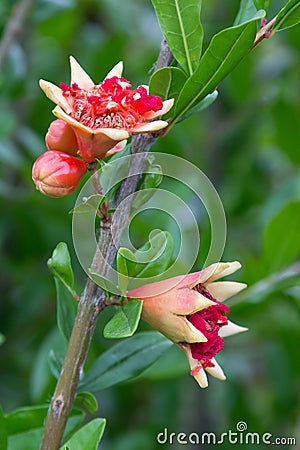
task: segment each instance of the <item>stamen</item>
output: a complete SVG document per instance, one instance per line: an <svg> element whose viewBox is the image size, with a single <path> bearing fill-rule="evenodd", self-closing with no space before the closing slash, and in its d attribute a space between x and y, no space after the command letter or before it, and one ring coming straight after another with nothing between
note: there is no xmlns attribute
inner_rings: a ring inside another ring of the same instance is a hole
<svg viewBox="0 0 300 450"><path fill-rule="evenodd" d="M190 322L200 331L204 334L207 339L207 342L196 343L190 344L193 358L198 360L201 364L203 368L208 367L214 367L214 365L211 361L220 350L222 350L224 343L223 339L218 335L219 329L223 326L228 324L228 320L225 313L229 312L229 308L225 305L218 302L203 285L200 283L193 288L195 290L205 297L215 302L215 304L201 310L187 317Z"/></svg>
<svg viewBox="0 0 300 450"><path fill-rule="evenodd" d="M74 119L91 128L119 128L132 129L138 124L143 122L143 113L151 111L159 111L163 107L161 98L156 96L148 95L147 90L141 86L135 90L131 90L131 84L123 78L113 77L87 90L81 89L75 82L70 86L64 83L59 83L63 94L72 109L71 115Z"/></svg>
<svg viewBox="0 0 300 450"><path fill-rule="evenodd" d="M215 299L207 289L200 283L193 287L194 291L195 290L205 297L217 303L219 303L217 299Z"/></svg>

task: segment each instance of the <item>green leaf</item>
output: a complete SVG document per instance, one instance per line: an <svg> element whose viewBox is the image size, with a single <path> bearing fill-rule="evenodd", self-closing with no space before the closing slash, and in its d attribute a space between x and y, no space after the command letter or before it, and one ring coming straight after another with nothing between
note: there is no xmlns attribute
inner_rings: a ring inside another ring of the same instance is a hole
<svg viewBox="0 0 300 450"><path fill-rule="evenodd" d="M63 358L63 354L59 354L52 349L51 349L48 356L48 363L52 374L57 380L60 374L63 361L64 357Z"/></svg>
<svg viewBox="0 0 300 450"><path fill-rule="evenodd" d="M162 31L175 58L182 67L191 75L198 64L201 55L203 36L203 30L200 18L202 0L152 0Z"/></svg>
<svg viewBox="0 0 300 450"><path fill-rule="evenodd" d="M66 243L60 242L54 250L52 257L48 261L48 267L54 276L57 294L57 319L58 327L63 336L68 340L71 334L76 314L77 305L74 301L74 297L78 297L73 288L74 279L71 264L70 257Z"/></svg>
<svg viewBox="0 0 300 450"><path fill-rule="evenodd" d="M49 405L38 405L40 406L28 407L24 407L16 410L6 415L7 430L9 438L8 439L8 450L23 450L27 449L34 450L39 448L40 442L43 434L45 419L48 411ZM66 431L67 434L72 431L82 420L84 415L82 411L73 410L69 419Z"/></svg>
<svg viewBox="0 0 300 450"><path fill-rule="evenodd" d="M98 391L109 387L137 376L154 363L166 350L172 346L172 343L158 332L153 331L147 332L137 333L133 336L115 345L101 355L94 363L82 381L79 387L80 392L85 390Z"/></svg>
<svg viewBox="0 0 300 450"><path fill-rule="evenodd" d="M152 164L147 168L147 172L145 175L139 188L141 190L158 188L158 187L161 183L163 179L163 174L161 166L157 164Z"/></svg>
<svg viewBox="0 0 300 450"><path fill-rule="evenodd" d="M300 202L291 202L282 209L270 222L266 230L264 238L264 267L271 272L275 271L293 262L300 255Z"/></svg>
<svg viewBox="0 0 300 450"><path fill-rule="evenodd" d="M254 0L254 3L257 9L257 10L262 9L266 10L264 11L268 11L268 10L270 6L271 0Z"/></svg>
<svg viewBox="0 0 300 450"><path fill-rule="evenodd" d="M96 212L101 204L105 201L105 197L102 195L98 194L94 194L89 197L83 198L83 203L82 203L78 205L69 212L72 213L91 213L89 212L94 211Z"/></svg>
<svg viewBox="0 0 300 450"><path fill-rule="evenodd" d="M26 431L42 427L44 423L45 418L47 414L49 406L47 405L38 405L40 406L28 407L23 407L13 411L6 415L7 430L8 436L10 436L26 432Z"/></svg>
<svg viewBox="0 0 300 450"><path fill-rule="evenodd" d="M289 0L288 2L283 9L281 9L277 16L274 24L272 28L273 32L291 27L297 25L300 21L300 0Z"/></svg>
<svg viewBox="0 0 300 450"><path fill-rule="evenodd" d="M128 278L128 273L126 261L121 255L118 251L117 256L117 261L118 281L118 286L123 295L126 296L126 292L128 284L129 279Z"/></svg>
<svg viewBox="0 0 300 450"><path fill-rule="evenodd" d="M173 122L202 100L204 98L215 90L220 82L231 72L238 63L249 51L255 39L257 27L256 21L263 16L259 16L254 19L241 25L223 30L213 37L198 66L193 75L186 82L179 96L176 106Z"/></svg>
<svg viewBox="0 0 300 450"><path fill-rule="evenodd" d="M64 283L61 283L59 279L55 276L55 281L57 300L57 322L58 328L67 341L71 335L72 330L76 315L77 307L77 303L74 299L74 296L70 294L70 290L66 288Z"/></svg>
<svg viewBox="0 0 300 450"><path fill-rule="evenodd" d="M155 194L157 189L163 180L163 175L161 166L157 164L152 164L150 163L146 170L136 192L133 199L131 207L131 211L134 212L139 211L142 206Z"/></svg>
<svg viewBox="0 0 300 450"><path fill-rule="evenodd" d="M95 272L91 269L88 270L90 278L99 286L104 290L109 293L115 293L119 291L118 287L110 280L104 276Z"/></svg>
<svg viewBox="0 0 300 450"><path fill-rule="evenodd" d="M54 250L52 256L48 261L48 266L53 275L59 279L71 292L73 292L72 287L73 289L74 278L68 248L66 243L62 242L57 245L57 246Z"/></svg>
<svg viewBox="0 0 300 450"><path fill-rule="evenodd" d="M98 405L97 400L94 395L89 392L80 392L82 393L78 393L75 399L74 403L74 407L78 409L85 409L92 414L96 414L98 410Z"/></svg>
<svg viewBox="0 0 300 450"><path fill-rule="evenodd" d="M66 443L61 449L62 450L66 447L72 450L97 450L98 446L103 434L106 424L106 420L102 418L96 418L88 423L75 433Z"/></svg>
<svg viewBox="0 0 300 450"><path fill-rule="evenodd" d="M257 13L257 8L254 2L254 0L241 0L240 5L240 7L234 22L234 25L238 25L253 19Z"/></svg>
<svg viewBox="0 0 300 450"><path fill-rule="evenodd" d="M217 99L218 95L218 91L216 90L211 94L209 94L196 105L190 109L182 116L181 116L177 122L182 122L180 121L184 120L192 115L200 112L207 108Z"/></svg>
<svg viewBox="0 0 300 450"><path fill-rule="evenodd" d="M184 353L174 344L173 344L171 348L164 354L150 367L145 371L143 373L139 378L146 379L157 380L170 379L185 375L189 373L189 365L186 357Z"/></svg>
<svg viewBox="0 0 300 450"><path fill-rule="evenodd" d="M30 430L20 434L13 435L8 437L8 445L7 450L22 450L27 449L34 450L38 450L40 445L44 430L42 426L41 428Z"/></svg>
<svg viewBox="0 0 300 450"><path fill-rule="evenodd" d="M125 260L128 277L127 284L127 289L129 284L134 282L136 278L145 278L154 277L163 273L169 267L173 257L174 247L174 241L172 235L168 232L157 230L152 230L149 236L149 241L133 253L132 251L126 248L122 247L118 250L118 257L119 259L123 258ZM131 285L129 289L133 288Z"/></svg>
<svg viewBox="0 0 300 450"><path fill-rule="evenodd" d="M149 91L152 95L156 95L160 96L164 100L174 98L175 103L181 90L188 78L184 71L179 68L175 67L165 67L154 72L150 79L149 86Z"/></svg>
<svg viewBox="0 0 300 450"><path fill-rule="evenodd" d="M1 406L0 407L0 449L2 450L6 450L7 448L7 435L6 426L6 422Z"/></svg>
<svg viewBox="0 0 300 450"><path fill-rule="evenodd" d="M103 334L105 338L123 338L131 336L134 334L138 326L142 309L142 301L137 299L131 298L126 304L122 305L116 307L117 311L113 318L108 322L104 328Z"/></svg>

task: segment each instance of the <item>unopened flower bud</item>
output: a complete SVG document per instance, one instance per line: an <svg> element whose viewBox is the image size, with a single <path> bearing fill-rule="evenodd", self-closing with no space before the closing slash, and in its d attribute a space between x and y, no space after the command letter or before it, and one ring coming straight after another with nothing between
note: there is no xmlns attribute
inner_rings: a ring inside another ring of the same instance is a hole
<svg viewBox="0 0 300 450"><path fill-rule="evenodd" d="M75 134L71 126L66 122L60 119L58 119L53 121L50 125L47 133L45 139L48 150L54 150L59 151L70 154L76 156L78 151L78 146Z"/></svg>
<svg viewBox="0 0 300 450"><path fill-rule="evenodd" d="M62 152L50 150L41 155L34 163L32 171L32 178L38 190L45 195L51 197L63 197L71 193L75 190L84 174L87 170L85 162Z"/></svg>

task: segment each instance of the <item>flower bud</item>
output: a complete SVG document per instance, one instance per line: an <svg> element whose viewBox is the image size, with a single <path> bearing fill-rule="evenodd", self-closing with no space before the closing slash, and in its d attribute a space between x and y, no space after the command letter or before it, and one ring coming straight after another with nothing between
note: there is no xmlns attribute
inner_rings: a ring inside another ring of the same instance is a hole
<svg viewBox="0 0 300 450"><path fill-rule="evenodd" d="M51 197L63 197L71 193L75 190L81 179L87 170L85 162L62 152L50 150L41 155L35 162L32 169L32 178L38 190L45 195Z"/></svg>
<svg viewBox="0 0 300 450"><path fill-rule="evenodd" d="M58 119L53 121L50 125L47 133L45 139L48 150L54 150L59 151L76 156L78 151L78 146L75 134L71 126L66 122L60 119Z"/></svg>
<svg viewBox="0 0 300 450"><path fill-rule="evenodd" d="M141 317L153 327L159 331L176 344L186 354L191 370L191 374L203 389L209 383L205 371L224 381L225 375L215 359L216 354L222 349L224 344L223 337L234 335L247 329L229 321L226 315L229 311L228 307L220 302L234 295L246 287L246 284L229 281L214 281L220 278L232 274L242 266L237 261L230 263L220 263L214 264L200 271L142 286L128 292L126 297L143 300Z"/></svg>

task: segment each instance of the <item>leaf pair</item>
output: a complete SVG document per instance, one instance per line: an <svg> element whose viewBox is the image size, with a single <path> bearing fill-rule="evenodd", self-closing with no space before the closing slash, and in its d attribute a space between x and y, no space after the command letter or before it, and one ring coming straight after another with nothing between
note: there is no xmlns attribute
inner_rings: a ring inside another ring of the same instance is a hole
<svg viewBox="0 0 300 450"><path fill-rule="evenodd" d="M164 0L152 0L163 33L174 56L181 68L175 67L166 67L154 73L150 81L150 91L165 98L174 98L175 104L171 111L173 124L180 119L207 107L217 96L206 98L214 92L221 81L229 74L252 47L257 31L257 24L265 15L270 2L266 0L242 0L237 16L234 22L234 26L223 30L214 36L202 57L203 30L200 17L202 0L172 0L168 2ZM300 20L300 0L290 0L278 15L272 29L273 32L296 25ZM207 99L206 104L199 103L205 99Z"/></svg>

